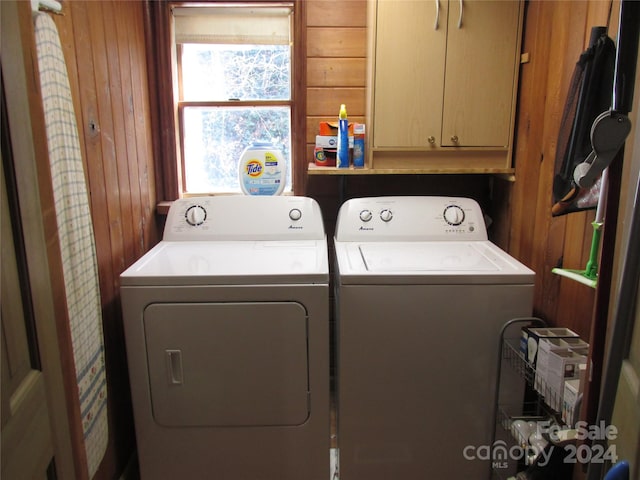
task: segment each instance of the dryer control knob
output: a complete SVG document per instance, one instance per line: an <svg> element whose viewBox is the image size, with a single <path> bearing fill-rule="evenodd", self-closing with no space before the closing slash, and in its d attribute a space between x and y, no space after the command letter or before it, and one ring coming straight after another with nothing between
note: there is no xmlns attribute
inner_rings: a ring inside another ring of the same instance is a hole
<svg viewBox="0 0 640 480"><path fill-rule="evenodd" d="M391 221L393 217L393 215L392 211L388 209L385 209L380 212L380 217L382 221L387 222Z"/></svg>
<svg viewBox="0 0 640 480"><path fill-rule="evenodd" d="M373 215L372 216L372 212L369 210L365 209L360 212L359 217L363 222L367 222L371 220Z"/></svg>
<svg viewBox="0 0 640 480"><path fill-rule="evenodd" d="M299 219L302 217L302 213L300 209L297 208L293 208L289 213L289 218L293 221L301 220Z"/></svg>
<svg viewBox="0 0 640 480"><path fill-rule="evenodd" d="M192 226L198 226L204 223L207 216L207 212L202 206L198 205L193 205L187 209L185 214L185 218L188 224Z"/></svg>
<svg viewBox="0 0 640 480"><path fill-rule="evenodd" d="M456 205L450 205L445 208L444 213L443 213L445 221L450 225L457 226L463 223L465 216L464 210L460 207Z"/></svg>

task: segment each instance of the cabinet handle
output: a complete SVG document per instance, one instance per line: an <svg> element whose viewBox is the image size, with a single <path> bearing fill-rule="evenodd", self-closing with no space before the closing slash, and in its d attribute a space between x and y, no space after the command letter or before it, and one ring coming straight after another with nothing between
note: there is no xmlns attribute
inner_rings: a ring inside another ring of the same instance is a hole
<svg viewBox="0 0 640 480"><path fill-rule="evenodd" d="M439 19L440 7L439 0L435 0L436 10L436 15L434 27L434 30L438 30L439 26Z"/></svg>
<svg viewBox="0 0 640 480"><path fill-rule="evenodd" d="M459 30L462 26L463 20L463 8L464 10L463 0L459 0L460 6L459 17L457 27Z"/></svg>
<svg viewBox="0 0 640 480"><path fill-rule="evenodd" d="M457 144L459 140L457 135L453 135L452 134L451 139L452 142Z"/></svg>
<svg viewBox="0 0 640 480"><path fill-rule="evenodd" d="M432 145L436 144L435 143L435 139L436 140L434 136L429 136L428 139L428 143Z"/></svg>

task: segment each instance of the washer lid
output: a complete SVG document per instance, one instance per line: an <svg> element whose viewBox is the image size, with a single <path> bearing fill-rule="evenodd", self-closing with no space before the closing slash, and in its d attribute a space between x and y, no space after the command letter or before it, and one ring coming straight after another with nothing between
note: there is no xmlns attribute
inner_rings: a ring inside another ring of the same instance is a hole
<svg viewBox="0 0 640 480"><path fill-rule="evenodd" d="M298 241L228 241L207 242L195 241L161 242L125 271L121 276L121 285L205 285L272 284L291 283L295 284L328 283L329 276L326 241L314 240L302 240Z"/></svg>
<svg viewBox="0 0 640 480"><path fill-rule="evenodd" d="M369 243L347 242L335 242L336 253L341 282L354 284L409 283L459 283L533 283L534 272L507 254L489 241L474 241L472 242L373 242Z"/></svg>

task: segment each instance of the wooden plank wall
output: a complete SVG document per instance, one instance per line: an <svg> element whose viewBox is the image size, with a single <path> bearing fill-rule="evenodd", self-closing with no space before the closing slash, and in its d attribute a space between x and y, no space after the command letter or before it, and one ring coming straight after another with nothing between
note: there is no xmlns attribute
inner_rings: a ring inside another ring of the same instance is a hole
<svg viewBox="0 0 640 480"><path fill-rule="evenodd" d="M67 64L88 180L94 225L102 302L108 388L110 436L107 455L94 479L119 478L135 448L135 438L133 426L119 292L119 275L158 241L158 231L155 213L156 198L148 96L143 9L145 3L137 1L63 1L64 15L54 15L60 35Z"/></svg>
<svg viewBox="0 0 640 480"><path fill-rule="evenodd" d="M505 207L502 225L505 243L512 254L531 266L537 273L534 305L535 313L554 325L570 327L591 344L591 383L586 384L581 420L594 421L599 395L600 376L602 372L607 314L610 302L612 249L615 242L617 204L619 200L621 165L613 165L611 169L607 214L601 248L603 253L597 290L551 273L554 266L583 270L588 260L593 230L591 224L595 216L593 211L576 213L554 218L550 216L553 178L557 138L570 81L577 59L588 43L592 26L609 25L609 37L616 38L619 1L564 2L539 1L528 3L524 47L532 61L522 67L516 150L516 182L506 187L501 185L500 195L511 200ZM585 469L574 468L574 479L584 478Z"/></svg>
<svg viewBox="0 0 640 480"><path fill-rule="evenodd" d="M330 0L315 0L307 2L307 138L309 158L313 157L313 146L320 121L336 121L341 102L347 106L348 115L351 122L363 122L366 109L365 99L366 51L366 0L356 0L345 2L338 2Z"/></svg>
<svg viewBox="0 0 640 480"><path fill-rule="evenodd" d="M367 37L366 24L366 0L354 0L346 2L331 0L313 0L307 2L307 115L306 130L307 158L312 161L316 135L319 133L319 121L333 121L337 119L341 102L346 104L349 120L353 122L364 122L365 113ZM340 201L340 178L307 178L306 193L319 201L325 215L327 232L332 232L336 214Z"/></svg>
<svg viewBox="0 0 640 480"><path fill-rule="evenodd" d="M55 17L66 55L87 168L95 226L103 306L109 388L111 440L107 456L96 479L118 478L132 450L134 440L118 289L118 274L158 241L155 207L154 172L144 42L143 2L131 1L64 1L65 16ZM306 193L321 202L329 239L332 235L338 208L346 198L369 195L412 194L468 195L478 199L493 217L492 239L537 271L535 312L552 322L568 326L588 336L594 291L548 273L563 255L565 267L581 268L586 262L593 212L551 220L551 184L556 138L569 80L576 59L588 39L590 26L607 21L609 1L570 2L545 0L528 2L524 50L530 53L531 61L522 67L516 151L516 181L512 183L481 175L408 175L348 177L316 176L306 179ZM363 121L365 113L366 83L366 0L307 0L307 153L311 160L318 121L336 119L340 103L346 103L351 121Z"/></svg>
<svg viewBox="0 0 640 480"><path fill-rule="evenodd" d="M587 340L590 335L591 320L596 290L551 273L552 268L558 266L574 269L584 269L588 258L593 230L591 224L595 216L594 211L575 213L555 218L551 218L552 188L557 139L570 81L578 57L588 44L592 25L607 25L611 3L596 1L588 2L539 1L528 3L523 51L530 54L530 62L522 66L516 138L516 182L507 186L509 201L502 202L511 208L501 216L502 242L512 254L537 271L535 302L535 312L552 323L572 328ZM610 36L614 39L617 26L617 13L614 7L611 16Z"/></svg>

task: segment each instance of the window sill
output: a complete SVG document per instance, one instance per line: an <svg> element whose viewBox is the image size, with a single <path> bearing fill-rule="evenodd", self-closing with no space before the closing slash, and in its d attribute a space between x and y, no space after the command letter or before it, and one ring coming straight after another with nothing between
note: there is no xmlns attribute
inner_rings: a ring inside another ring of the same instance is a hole
<svg viewBox="0 0 640 480"><path fill-rule="evenodd" d="M158 215L165 216L168 214L171 205L172 205L173 201L160 201L156 206L156 212Z"/></svg>

